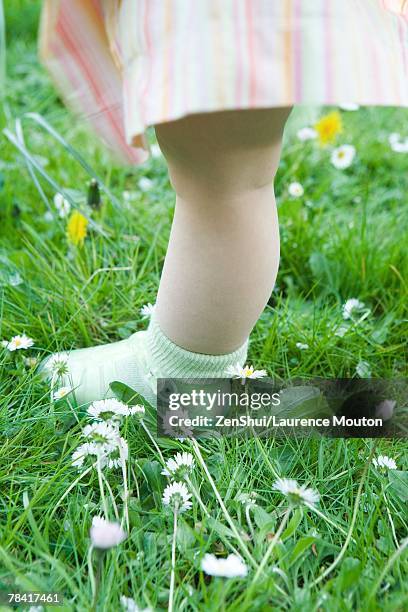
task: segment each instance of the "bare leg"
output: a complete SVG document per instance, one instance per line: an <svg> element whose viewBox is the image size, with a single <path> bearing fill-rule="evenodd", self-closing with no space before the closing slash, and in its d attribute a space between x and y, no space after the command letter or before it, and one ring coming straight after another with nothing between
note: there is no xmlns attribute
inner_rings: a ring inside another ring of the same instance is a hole
<svg viewBox="0 0 408 612"><path fill-rule="evenodd" d="M190 116L178 121L156 126L157 139L168 163L170 177L177 196L174 219L158 295L156 310L157 321L166 336L176 344L190 351L214 355L229 353L244 343L263 309L274 286L279 263L279 233L273 186L273 181L279 162L282 134L290 109L280 108L215 113Z"/></svg>

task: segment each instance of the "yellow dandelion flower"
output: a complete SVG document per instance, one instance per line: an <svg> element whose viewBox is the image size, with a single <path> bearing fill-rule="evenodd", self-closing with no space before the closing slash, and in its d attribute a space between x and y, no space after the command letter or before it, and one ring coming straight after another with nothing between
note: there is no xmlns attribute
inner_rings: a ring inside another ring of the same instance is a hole
<svg viewBox="0 0 408 612"><path fill-rule="evenodd" d="M338 134L342 132L343 128L341 116L338 111L334 111L324 116L316 123L314 127L318 134L320 144L325 145L333 142Z"/></svg>
<svg viewBox="0 0 408 612"><path fill-rule="evenodd" d="M76 246L82 245L87 234L87 229L88 221L79 211L74 211L71 215L68 221L67 228L67 235L70 242Z"/></svg>

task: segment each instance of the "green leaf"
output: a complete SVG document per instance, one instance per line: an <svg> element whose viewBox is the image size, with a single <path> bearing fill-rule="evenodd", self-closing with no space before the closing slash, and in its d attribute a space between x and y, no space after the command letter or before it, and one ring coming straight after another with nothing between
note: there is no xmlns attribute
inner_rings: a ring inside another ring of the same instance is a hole
<svg viewBox="0 0 408 612"><path fill-rule="evenodd" d="M342 562L341 569L340 573L336 582L336 585L341 593L353 586L357 586L357 583L359 579L363 568L360 560L356 558L348 557Z"/></svg>
<svg viewBox="0 0 408 612"><path fill-rule="evenodd" d="M304 552L306 550L317 540L316 536L305 536L300 539L296 544L291 553L289 561L289 566L295 563Z"/></svg>
<svg viewBox="0 0 408 612"><path fill-rule="evenodd" d="M285 530L282 534L281 539L282 541L292 536L298 527L303 517L303 513L301 508L297 508L294 513L286 529Z"/></svg>
<svg viewBox="0 0 408 612"><path fill-rule="evenodd" d="M117 398L119 400L131 406L140 403L140 395L134 390L125 384L121 382L117 381L110 382L110 388Z"/></svg>
<svg viewBox="0 0 408 612"><path fill-rule="evenodd" d="M408 501L408 472L400 470L390 470L388 475L390 484L388 490L388 491L396 496L403 501Z"/></svg>
<svg viewBox="0 0 408 612"><path fill-rule="evenodd" d="M145 476L149 486L152 491L161 493L163 486L162 482L164 477L161 474L162 466L156 461L146 461L142 466L142 470Z"/></svg>

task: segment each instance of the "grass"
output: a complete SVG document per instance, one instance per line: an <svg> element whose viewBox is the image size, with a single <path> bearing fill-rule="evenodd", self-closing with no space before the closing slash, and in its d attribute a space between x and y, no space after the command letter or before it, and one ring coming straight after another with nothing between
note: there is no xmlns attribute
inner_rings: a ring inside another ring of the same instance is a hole
<svg viewBox="0 0 408 612"><path fill-rule="evenodd" d="M15 134L15 119L21 119L27 148L47 174L38 178L44 197L39 192L21 154L5 135L0 135L0 245L1 339L24 332L35 339L35 347L23 355L40 357L55 350L94 345L123 338L146 325L139 315L140 306L155 299L175 202L161 157L137 168L120 168L63 106L34 54L38 2L6 2L8 80L0 116L3 127ZM174 610L403 610L407 604L406 570L407 502L406 442L381 439L376 450L396 458L399 471L382 475L366 463L373 447L373 440L223 439L200 444L201 454L234 523L258 567L288 508L287 500L272 490L277 475L295 478L321 492L320 515L305 507L293 510L260 576L252 567L246 579L211 578L200 572L200 560L205 551L225 555L229 546L240 549L205 473L199 465L191 478L207 512L194 500L193 509L178 516ZM289 127L276 187L282 235L282 261L276 288L252 335L249 361L279 377L354 377L359 361L367 362L374 377L392 378L406 376L406 206L408 155L393 153L388 143L388 133L402 130L408 111L388 108L342 113L344 132L338 140L356 145L357 159L346 172L331 167L329 151L295 139L296 128L304 124L306 111L296 110ZM101 512L100 486L95 470L82 476L69 463L86 420L82 411L73 415L68 402L51 403L49 389L18 354L0 352L0 589L63 591L66 610L89 610L94 605L90 569L97 572L95 554L89 561L89 529L93 515ZM122 431L131 448L128 464L130 536L120 547L110 550L102 561L96 609L117 611L121 594L131 596L143 607L166 610L169 598L173 516L164 510L160 499L167 480L161 474L160 455L138 422L128 419ZM39 113L76 148L122 205L120 210L111 198L104 196L102 209L96 213L85 208L87 172L35 122L23 117L28 112ZM55 192L46 177L65 190L76 205L95 221L81 249L67 244L65 219L44 217ZM341 304L355 296L368 306L370 314L341 337L333 333L343 322ZM109 470L104 487L111 518L124 511L121 470ZM169 440L157 440L165 459L190 444ZM306 195L298 200L288 197L288 184L295 180L302 182ZM237 496L256 491L258 504L247 511ZM153 189L143 193L138 187L140 177L153 179ZM122 201L124 190L134 193L131 202ZM297 342L307 343L308 350L298 349Z"/></svg>

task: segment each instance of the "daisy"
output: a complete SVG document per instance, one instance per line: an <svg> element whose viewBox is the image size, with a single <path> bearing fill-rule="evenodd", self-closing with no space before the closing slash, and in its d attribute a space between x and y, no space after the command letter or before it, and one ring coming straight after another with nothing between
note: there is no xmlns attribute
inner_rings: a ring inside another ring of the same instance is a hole
<svg viewBox="0 0 408 612"><path fill-rule="evenodd" d="M53 200L55 206L58 211L60 218L64 218L65 217L69 214L71 209L71 205L69 201L60 193L56 193Z"/></svg>
<svg viewBox="0 0 408 612"><path fill-rule="evenodd" d="M356 111L360 108L358 104L351 102L347 103L343 103L339 104L339 108L342 110L347 111Z"/></svg>
<svg viewBox="0 0 408 612"><path fill-rule="evenodd" d="M118 430L116 426L110 422L101 421L101 422L95 423L88 425L83 429L83 433L84 437L97 444L106 445L106 448L111 448L109 449L114 450L117 445L119 434Z"/></svg>
<svg viewBox="0 0 408 612"><path fill-rule="evenodd" d="M194 459L192 454L187 452L182 453L178 452L174 457L167 460L166 464L166 468L163 469L161 473L166 476L170 477L172 476L175 478L183 478L193 471L194 467Z"/></svg>
<svg viewBox="0 0 408 612"><path fill-rule="evenodd" d="M338 169L345 169L349 167L352 163L356 153L356 149L353 145L349 145L345 144L333 150L331 157L331 161L332 165Z"/></svg>
<svg viewBox="0 0 408 612"><path fill-rule="evenodd" d="M142 405L139 404L129 407L129 415L139 415L141 418L145 413L145 407Z"/></svg>
<svg viewBox="0 0 408 612"><path fill-rule="evenodd" d="M365 304L359 300L355 298L349 298L344 304L342 310L343 317L345 320L349 319L353 319L355 315L365 310Z"/></svg>
<svg viewBox="0 0 408 612"><path fill-rule="evenodd" d="M246 493L240 492L236 497L237 500L245 506L249 506L252 507L256 505L257 494L254 492Z"/></svg>
<svg viewBox="0 0 408 612"><path fill-rule="evenodd" d="M184 483L177 482L173 482L166 487L164 491L162 500L164 505L172 508L173 510L177 507L177 512L183 512L190 509L192 507L192 503L189 499L192 497Z"/></svg>
<svg viewBox="0 0 408 612"><path fill-rule="evenodd" d="M138 185L141 191L145 192L151 190L154 184L153 180L147 177L141 177L138 182Z"/></svg>
<svg viewBox="0 0 408 612"><path fill-rule="evenodd" d="M155 305L150 303L147 303L141 307L139 312L143 319L144 318L150 318L152 315L154 311L155 307Z"/></svg>
<svg viewBox="0 0 408 612"><path fill-rule="evenodd" d="M337 327L335 327L335 330L334 335L341 338L344 337L349 330L349 326L345 324L346 325L341 325Z"/></svg>
<svg viewBox="0 0 408 612"><path fill-rule="evenodd" d="M212 576L232 578L235 577L245 577L248 573L248 569L247 567L240 557L234 554L230 554L227 558L218 558L213 554L206 553L201 562L201 569L207 574Z"/></svg>
<svg viewBox="0 0 408 612"><path fill-rule="evenodd" d="M127 537L126 533L118 523L108 521L101 517L95 516L92 521L92 525L90 530L90 534L92 545L96 548L105 550L121 544Z"/></svg>
<svg viewBox="0 0 408 612"><path fill-rule="evenodd" d="M372 462L377 469L383 470L385 471L386 469L391 470L395 470L397 469L397 465L394 459L391 458L385 455L380 455L376 458L372 458Z"/></svg>
<svg viewBox="0 0 408 612"><path fill-rule="evenodd" d="M408 138L406 138L404 142L401 138L401 135L397 133L392 133L389 137L389 141L391 148L394 152L401 153L407 153L408 151Z"/></svg>
<svg viewBox="0 0 408 612"><path fill-rule="evenodd" d="M28 367L35 367L38 363L38 358L34 357L24 357L23 360L24 360L24 364Z"/></svg>
<svg viewBox="0 0 408 612"><path fill-rule="evenodd" d="M115 421L119 420L120 421L122 417L129 415L129 407L125 404L116 399L108 399L95 401L88 407L87 412L89 416L99 421L106 421L111 420Z"/></svg>
<svg viewBox="0 0 408 612"><path fill-rule="evenodd" d="M234 366L229 366L226 371L227 376L231 378L241 378L243 385L246 379L250 378L255 379L267 376L266 370L255 370L253 366L246 365L243 367L238 363Z"/></svg>
<svg viewBox="0 0 408 612"><path fill-rule="evenodd" d="M305 127L298 130L297 135L298 139L301 141L305 141L309 140L316 139L318 135L316 130L310 127Z"/></svg>
<svg viewBox="0 0 408 612"><path fill-rule="evenodd" d="M304 189L302 185L298 182L291 182L288 188L289 195L293 197L300 197L304 195Z"/></svg>
<svg viewBox="0 0 408 612"><path fill-rule="evenodd" d="M58 376L62 376L68 373L68 353L56 353L51 355L46 362L46 370L52 374L56 374Z"/></svg>
<svg viewBox="0 0 408 612"><path fill-rule="evenodd" d="M57 401L63 398L70 393L71 393L72 389L69 387L62 387L53 393L53 397L54 401Z"/></svg>
<svg viewBox="0 0 408 612"><path fill-rule="evenodd" d="M24 350L29 348L34 345L34 341L30 338L24 334L18 335L12 337L10 341L3 341L1 344L11 352L18 350Z"/></svg>
<svg viewBox="0 0 408 612"><path fill-rule="evenodd" d="M120 598L120 602L123 610L125 611L123 612L152 612L152 608L143 608L143 609L138 606L133 598L130 598L122 595Z"/></svg>
<svg viewBox="0 0 408 612"><path fill-rule="evenodd" d="M296 345L297 348L301 350L305 350L309 349L309 345L307 343L297 342Z"/></svg>
<svg viewBox="0 0 408 612"><path fill-rule="evenodd" d="M292 504L297 505L303 503L313 505L319 501L320 497L319 493L313 489L300 485L296 480L288 479L278 479L272 487L286 496Z"/></svg>
<svg viewBox="0 0 408 612"><path fill-rule="evenodd" d="M107 467L111 469L121 467L124 461L127 462L129 453L127 441L123 437L119 437L117 441L116 445L114 449L109 451L107 455Z"/></svg>
<svg viewBox="0 0 408 612"><path fill-rule="evenodd" d="M368 362L361 360L357 365L355 370L357 375L361 378L370 378L371 376L371 370L370 365Z"/></svg>
<svg viewBox="0 0 408 612"><path fill-rule="evenodd" d="M72 466L78 468L78 469L82 468L87 457L94 457L96 458L91 460L93 465L98 457L99 459L100 466L102 469L106 466L107 460L107 454L110 450L110 447L106 448L100 444L96 444L92 442L88 442L79 446L74 452L72 456Z"/></svg>

